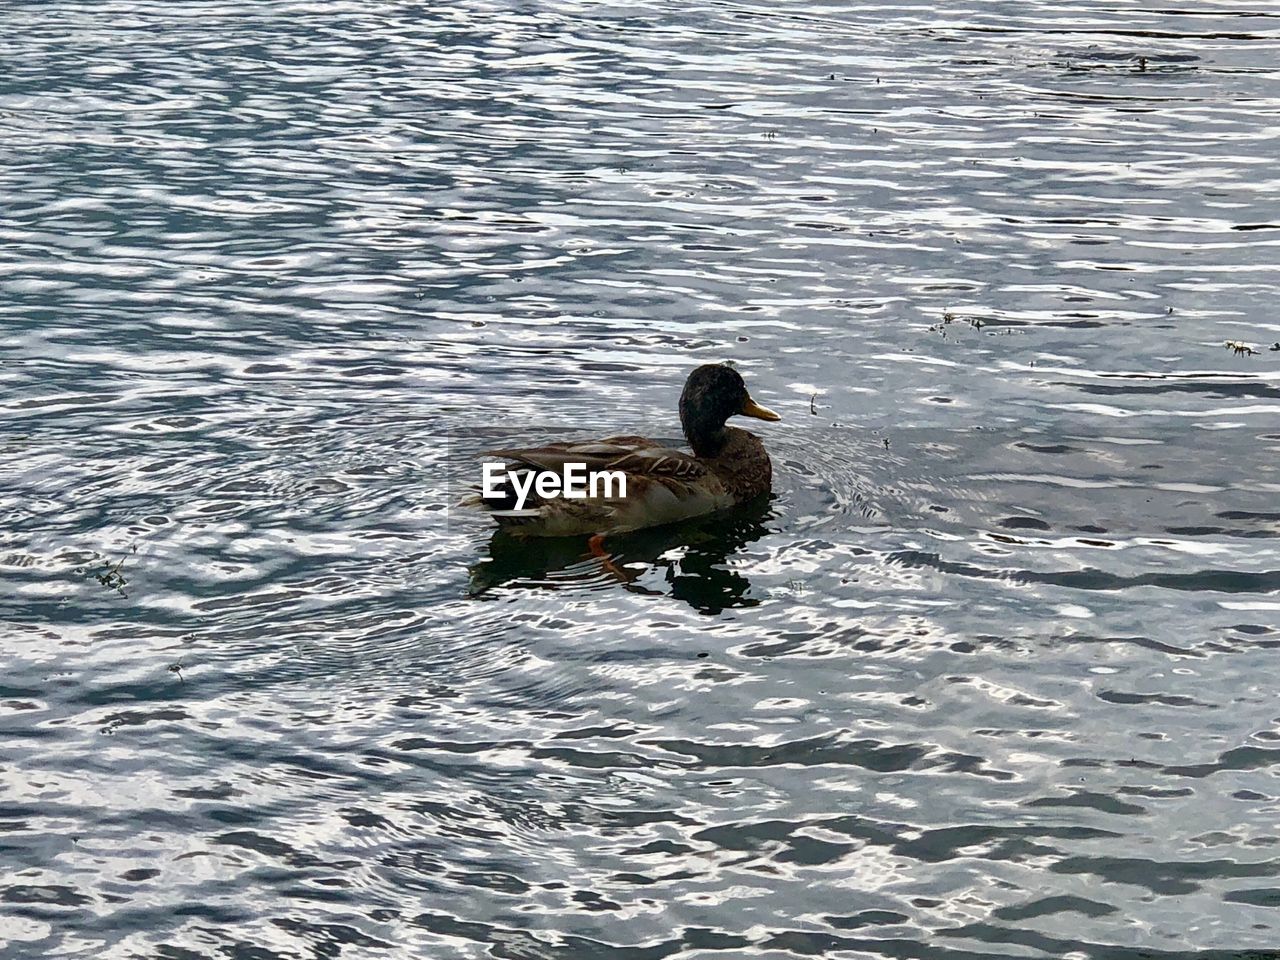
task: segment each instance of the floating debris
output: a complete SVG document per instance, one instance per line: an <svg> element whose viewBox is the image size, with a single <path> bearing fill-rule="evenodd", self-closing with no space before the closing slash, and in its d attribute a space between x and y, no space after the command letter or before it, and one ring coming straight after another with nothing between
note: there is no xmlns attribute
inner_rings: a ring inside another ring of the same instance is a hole
<svg viewBox="0 0 1280 960"><path fill-rule="evenodd" d="M129 583L121 571L126 558L122 558L113 566L109 560L104 563L102 572L95 574L95 579L104 586L115 590L123 596L126 595L123 588Z"/></svg>

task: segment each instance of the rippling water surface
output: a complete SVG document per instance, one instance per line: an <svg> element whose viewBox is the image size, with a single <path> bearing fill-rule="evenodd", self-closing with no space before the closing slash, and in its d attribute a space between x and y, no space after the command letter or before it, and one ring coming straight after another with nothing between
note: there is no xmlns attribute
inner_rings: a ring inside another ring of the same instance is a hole
<svg viewBox="0 0 1280 960"><path fill-rule="evenodd" d="M1272 3L1022 2L597 4L12 0L3 6L0 87L0 957L9 958L706 958L1259 958L1280 945L1280 710L1275 699L1280 616L1280 243L1280 17ZM677 431L674 403L689 368L728 357L784 422L760 426L776 462L775 498L713 522L615 539L612 569L572 542L520 547L452 507L466 463L495 432Z"/></svg>

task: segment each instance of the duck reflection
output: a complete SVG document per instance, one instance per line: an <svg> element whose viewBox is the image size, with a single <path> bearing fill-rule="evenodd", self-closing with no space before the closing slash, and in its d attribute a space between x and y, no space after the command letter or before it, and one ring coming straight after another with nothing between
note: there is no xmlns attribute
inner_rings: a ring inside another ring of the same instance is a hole
<svg viewBox="0 0 1280 960"><path fill-rule="evenodd" d="M550 589L591 588L607 589L617 586L634 593L671 596L706 614L717 614L725 609L758 605L760 599L751 596L751 581L725 564L736 552L770 532L768 523L774 516L771 493L741 505L692 521L609 536L603 544L603 555L592 555L584 538L521 538L496 530L489 543L489 556L470 567L469 597L480 598L503 586ZM658 570L668 588L655 588Z"/></svg>

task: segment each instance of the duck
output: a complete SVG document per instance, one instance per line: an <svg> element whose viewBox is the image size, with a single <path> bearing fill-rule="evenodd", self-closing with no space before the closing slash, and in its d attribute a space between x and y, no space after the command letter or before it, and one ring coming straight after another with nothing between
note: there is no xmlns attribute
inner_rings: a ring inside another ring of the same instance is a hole
<svg viewBox="0 0 1280 960"><path fill-rule="evenodd" d="M752 399L740 373L724 363L700 365L689 374L677 404L682 431L691 453L642 436L622 435L584 442L561 442L532 447L489 450L480 455L510 463L505 476L465 502L486 511L505 533L519 537L589 537L595 553L604 536L681 522L755 500L771 491L772 464L761 439L746 430L726 424L732 416L779 422L781 416ZM538 494L542 474L551 473L561 481L569 465L592 480L609 473L615 482L586 484L583 497Z"/></svg>

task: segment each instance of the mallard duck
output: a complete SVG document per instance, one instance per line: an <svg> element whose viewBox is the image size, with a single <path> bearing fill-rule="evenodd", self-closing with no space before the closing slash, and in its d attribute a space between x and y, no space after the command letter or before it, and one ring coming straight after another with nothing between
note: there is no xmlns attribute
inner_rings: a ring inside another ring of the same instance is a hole
<svg viewBox="0 0 1280 960"><path fill-rule="evenodd" d="M760 439L748 431L725 425L730 416L741 415L768 421L781 420L779 415L753 401L739 372L724 364L706 364L695 369L687 379L678 403L681 425L692 455L640 436L615 436L593 441L487 451L485 455L515 463L506 479L466 502L486 509L505 531L516 536L600 536L677 522L750 501L771 489L771 461ZM535 489L540 474L552 472L558 482L569 464L590 476L610 471L622 474L626 484L593 485L587 497L539 496ZM522 505L516 485L528 492Z"/></svg>

